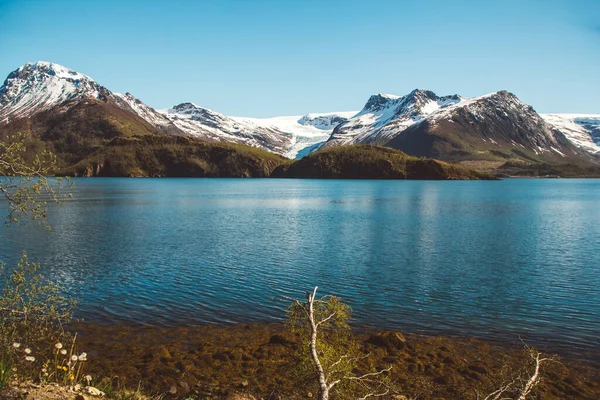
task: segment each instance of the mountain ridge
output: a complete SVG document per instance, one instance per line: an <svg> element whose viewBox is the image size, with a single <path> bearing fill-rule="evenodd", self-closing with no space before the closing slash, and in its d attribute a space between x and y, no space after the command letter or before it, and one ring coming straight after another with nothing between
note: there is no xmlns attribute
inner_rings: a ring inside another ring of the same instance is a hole
<svg viewBox="0 0 600 400"><path fill-rule="evenodd" d="M204 140L239 143L261 148L290 158L302 157L318 149L353 144L374 144L396 148L415 156L426 156L454 162L487 162L495 165L501 161L519 165L523 163L557 163L600 164L600 117L593 115L539 114L530 106L522 102L513 94L504 90L473 98L466 98L457 94L441 96L427 89L416 89L403 96L382 93L370 96L359 112L320 113L268 118L230 117L190 102L178 104L168 109L157 110L147 105L130 93L123 94L111 91L88 76L59 65L42 61L23 65L9 74L0 90L0 134L25 129L44 140L58 141L64 154L75 149L82 153L104 144L116 136L159 134L196 137Z"/></svg>

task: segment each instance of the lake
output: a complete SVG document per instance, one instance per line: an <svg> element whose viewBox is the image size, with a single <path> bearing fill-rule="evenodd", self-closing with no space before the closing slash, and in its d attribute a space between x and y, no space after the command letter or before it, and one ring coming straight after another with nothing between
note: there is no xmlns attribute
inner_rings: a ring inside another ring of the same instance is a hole
<svg viewBox="0 0 600 400"><path fill-rule="evenodd" d="M356 328L395 329L414 333L475 336L504 342L517 342L519 336L528 343L591 360L600 354L600 180L551 180L511 179L500 181L373 181L242 179L166 179L91 178L75 180L75 197L62 206L50 206L51 233L35 224L0 229L0 258L13 263L24 249L49 275L80 300L77 316L88 321L106 323L125 321L171 326L208 323L281 322L288 302L282 296L305 298L305 292L318 284L320 294L341 295L353 308Z"/></svg>

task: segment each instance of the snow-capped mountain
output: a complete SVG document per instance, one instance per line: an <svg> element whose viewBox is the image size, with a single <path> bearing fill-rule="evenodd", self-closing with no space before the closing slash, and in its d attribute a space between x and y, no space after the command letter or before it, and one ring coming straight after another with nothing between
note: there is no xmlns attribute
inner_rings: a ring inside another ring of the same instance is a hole
<svg viewBox="0 0 600 400"><path fill-rule="evenodd" d="M244 144L265 149L280 154L285 154L292 144L292 135L286 134L271 126L262 126L229 117L219 113L189 102L180 104L166 110L161 110L164 116L187 135L207 140L224 141Z"/></svg>
<svg viewBox="0 0 600 400"><path fill-rule="evenodd" d="M161 113L147 105L128 92L124 94L118 93L113 93L114 97L113 99L118 106L122 108L133 112L154 126L167 133L176 134L184 134L175 125L175 124Z"/></svg>
<svg viewBox="0 0 600 400"><path fill-rule="evenodd" d="M97 100L111 103L125 110L133 112L151 124L164 130L171 126L170 121L161 114L149 107L129 93L124 94L114 93L98 83L88 76L54 63L40 61L35 63L28 63L9 74L0 90L0 123L6 123L12 120L27 118L39 113L53 109L57 107L62 107L61 111L65 111L69 107L81 100Z"/></svg>
<svg viewBox="0 0 600 400"><path fill-rule="evenodd" d="M0 125L32 117L49 111L54 115L63 113L84 101L98 101L134 114L162 133L191 136L207 140L239 143L254 146L292 158L318 146L329 137L334 127L355 113L308 114L303 116L259 119L255 118L228 117L217 112L189 103L183 103L159 112L145 104L130 93L114 93L87 76L57 64L41 62L29 63L10 73L0 90Z"/></svg>
<svg viewBox="0 0 600 400"><path fill-rule="evenodd" d="M315 114L308 114L301 116L288 116L267 118L229 117L192 103L183 103L168 109L159 111L187 135L211 140L235 142L263 148L290 158L297 158L317 148L328 139L334 128L356 112L350 112Z"/></svg>
<svg viewBox="0 0 600 400"><path fill-rule="evenodd" d="M580 150L562 133L553 128L530 106L522 102L513 94L506 91L500 91L475 98L466 99L435 111L425 118L395 134L385 145L406 151L413 155L435 157L453 161L472 160L537 162L566 162L581 159Z"/></svg>
<svg viewBox="0 0 600 400"><path fill-rule="evenodd" d="M578 147L594 155L600 156L600 115L586 114L540 114L544 120L562 133L572 142Z"/></svg>
<svg viewBox="0 0 600 400"><path fill-rule="evenodd" d="M117 137L163 133L196 137L207 140L239 143L257 147L292 158L299 158L320 147L354 144L379 144L401 149L409 154L440 158L451 161L475 160L500 161L510 160L556 162L592 157L592 162L600 161L600 115L547 114L542 117L512 94L504 91L473 98L466 98L458 95L438 96L432 91L417 89L404 96L381 94L371 96L359 112L322 113L266 118L230 117L191 103L182 103L165 110L155 110L129 93L114 93L88 76L53 63L37 62L27 64L10 73L0 88L0 132L16 132L25 129L47 138L58 137L61 143L76 143L75 135L89 135L89 146ZM63 148L64 155L72 150Z"/></svg>
<svg viewBox="0 0 600 400"><path fill-rule="evenodd" d="M27 63L9 74L0 90L0 122L5 123L13 119L26 118L40 112L45 111L69 101L86 98L103 99L110 97L112 93L89 77L56 64L45 62Z"/></svg>
<svg viewBox="0 0 600 400"><path fill-rule="evenodd" d="M417 89L404 96L381 94L371 96L361 111L345 123L338 125L324 147L354 144L378 144L397 148L413 155L431 157L452 161L473 160L500 161L504 160L539 161L557 161L580 157L581 149L596 144L582 136L585 130L589 137L595 126L593 118L580 118L574 129L581 137L576 137L562 126L552 125L538 114L532 107L522 102L514 95L505 90L473 98L467 98L457 95L439 96L430 91Z"/></svg>
<svg viewBox="0 0 600 400"><path fill-rule="evenodd" d="M453 105L461 103L465 99L457 95L439 97L431 91L417 89L404 96L398 96L387 94L379 94L371 96L361 111L346 122L337 126L325 146L329 146L353 144L384 144L408 127L422 120L435 112Z"/></svg>

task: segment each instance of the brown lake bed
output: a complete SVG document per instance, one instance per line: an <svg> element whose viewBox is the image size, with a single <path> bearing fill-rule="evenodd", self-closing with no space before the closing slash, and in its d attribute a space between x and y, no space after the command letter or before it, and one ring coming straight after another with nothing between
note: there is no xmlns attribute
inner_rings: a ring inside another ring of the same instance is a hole
<svg viewBox="0 0 600 400"><path fill-rule="evenodd" d="M266 399L299 399L317 395L317 389L311 381L299 380L295 370L298 363L296 351L303 341L298 335L291 333L283 324L255 324L187 326L163 328L144 325L120 324L108 325L77 323L70 328L78 333L76 346L89 354L88 372L97 379L96 385L101 388L106 386L140 388L147 393L163 395L167 398L234 398L243 394ZM511 376L520 372L527 372L531 360L522 342L500 345L470 338L430 337L385 331L354 333L365 356L358 368L384 368L391 365L390 379L403 395L426 399L476 399L476 392L487 393ZM570 360L558 359L544 366L542 382L536 391L539 399L600 399L600 370L597 366Z"/></svg>

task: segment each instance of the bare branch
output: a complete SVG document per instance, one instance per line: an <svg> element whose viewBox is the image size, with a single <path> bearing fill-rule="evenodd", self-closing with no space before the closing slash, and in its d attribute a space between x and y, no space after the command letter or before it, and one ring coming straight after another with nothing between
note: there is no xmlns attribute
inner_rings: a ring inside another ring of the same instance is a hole
<svg viewBox="0 0 600 400"><path fill-rule="evenodd" d="M543 362L550 360L549 358L540 358L540 353L532 350L531 355L535 361L535 368L533 373L527 382L522 390L518 400L526 400L527 397L533 389L539 383L540 377L539 375L540 371L540 367Z"/></svg>
<svg viewBox="0 0 600 400"><path fill-rule="evenodd" d="M385 392L379 393L370 393L358 399L359 400L365 400L370 397L382 397L387 395L390 391L389 387Z"/></svg>
<svg viewBox="0 0 600 400"><path fill-rule="evenodd" d="M336 312L334 312L327 317L316 323L317 328L318 327L322 324L328 321L336 315Z"/></svg>
<svg viewBox="0 0 600 400"><path fill-rule="evenodd" d="M387 368L376 372L364 374L364 375L357 377L345 377L342 379L353 380L362 380L368 377L371 377L380 375L386 372L389 372L393 367L391 366Z"/></svg>

